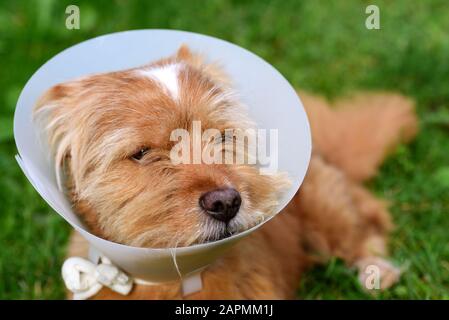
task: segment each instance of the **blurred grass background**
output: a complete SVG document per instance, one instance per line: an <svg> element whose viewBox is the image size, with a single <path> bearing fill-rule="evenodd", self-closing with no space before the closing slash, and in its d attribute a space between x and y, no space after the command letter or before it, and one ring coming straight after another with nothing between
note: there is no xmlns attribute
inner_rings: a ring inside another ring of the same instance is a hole
<svg viewBox="0 0 449 320"><path fill-rule="evenodd" d="M358 286L354 272L346 269L341 262L336 260L307 273L298 287L298 297L302 299L363 299L367 298L426 299L449 299L449 15L448 0L346 1L246 1L196 1L67 1L45 0L10 1L2 0L0 6L0 299L52 299L65 297L60 272L69 231L68 225L44 203L24 177L14 160L15 150L12 131L13 115L17 99L22 87L39 66L60 51L83 40L107 33L131 29L150 28L171 28L203 33L231 41L256 53L278 68L295 87L321 94L331 99L358 90L395 90L416 99L422 130L413 144L399 147L382 168L379 176L368 185L373 191L390 202L397 227L391 242L392 256L396 263L408 266L400 283L388 291L372 296L365 293ZM79 5L81 14L81 30L66 30L65 25L65 8L70 4ZM381 17L381 30L366 30L365 25L365 7L370 4L379 5Z"/></svg>

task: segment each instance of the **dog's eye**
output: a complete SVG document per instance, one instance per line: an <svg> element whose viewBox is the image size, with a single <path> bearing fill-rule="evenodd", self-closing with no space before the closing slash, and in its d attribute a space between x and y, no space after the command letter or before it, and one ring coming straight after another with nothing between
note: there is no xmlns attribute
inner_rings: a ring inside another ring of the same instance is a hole
<svg viewBox="0 0 449 320"><path fill-rule="evenodd" d="M142 148L137 152L131 156L132 159L137 160L137 161L142 159L149 151L150 149L148 147L144 147Z"/></svg>
<svg viewBox="0 0 449 320"><path fill-rule="evenodd" d="M232 141L231 140L233 139L233 135L229 133L222 133L221 138L222 142Z"/></svg>
<svg viewBox="0 0 449 320"><path fill-rule="evenodd" d="M231 142L235 141L236 138L234 134L229 132L225 132L227 133L222 133L221 138L221 142Z"/></svg>

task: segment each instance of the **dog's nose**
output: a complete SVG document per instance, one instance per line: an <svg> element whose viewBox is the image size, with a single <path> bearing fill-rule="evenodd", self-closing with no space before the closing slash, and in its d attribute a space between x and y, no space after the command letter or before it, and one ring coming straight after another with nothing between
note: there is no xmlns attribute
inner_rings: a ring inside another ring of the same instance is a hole
<svg viewBox="0 0 449 320"><path fill-rule="evenodd" d="M216 219L224 222L228 222L235 217L240 207L241 203L241 197L238 191L233 188L223 188L210 191L204 194L200 198L199 203L202 208L207 211L209 215Z"/></svg>

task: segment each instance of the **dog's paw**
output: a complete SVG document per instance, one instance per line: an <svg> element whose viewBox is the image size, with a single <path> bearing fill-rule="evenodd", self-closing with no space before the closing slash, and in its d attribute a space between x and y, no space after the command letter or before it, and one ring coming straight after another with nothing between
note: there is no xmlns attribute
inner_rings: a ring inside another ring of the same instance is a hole
<svg viewBox="0 0 449 320"><path fill-rule="evenodd" d="M395 266L389 261L380 257L373 256L364 258L358 260L355 264L358 270L358 279L361 285L365 290L369 291L384 290L389 288L399 281L401 273L401 269Z"/></svg>

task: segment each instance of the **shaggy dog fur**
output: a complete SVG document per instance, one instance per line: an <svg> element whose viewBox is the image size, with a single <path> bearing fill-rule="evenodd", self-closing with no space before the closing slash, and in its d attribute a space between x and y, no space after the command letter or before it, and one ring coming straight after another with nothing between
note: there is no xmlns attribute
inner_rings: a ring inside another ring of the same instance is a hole
<svg viewBox="0 0 449 320"><path fill-rule="evenodd" d="M183 46L175 55L140 68L90 76L53 87L42 97L35 112L47 129L55 154L57 169L67 176L66 183L76 210L95 234L112 241L135 246L158 247L184 246L216 240L249 228L272 214L285 183L281 176L262 176L254 167L247 165L173 165L168 156L173 143L169 141L170 133L175 128L191 129L192 121L201 119L203 128L248 128L254 126L246 116L225 74L216 65L204 63L201 58ZM373 263L380 267L382 289L392 285L398 278L397 269L385 260L387 237L392 225L386 206L363 187L361 183L374 176L379 165L397 143L408 141L416 134L417 125L412 102L401 96L387 93L363 94L339 102L332 108L322 98L300 93L311 123L314 148L308 172L301 188L286 208L277 217L243 240L203 272L203 290L185 297L195 299L293 299L302 271L335 256L342 258L348 265L359 267L362 282L365 267ZM238 190L242 198L242 205L237 215L228 225L209 217L198 205L198 198L207 191L229 185ZM122 296L105 288L94 298L103 299L182 299L179 281L155 286L136 285L130 295ZM87 256L87 243L75 232L70 240L69 255Z"/></svg>

